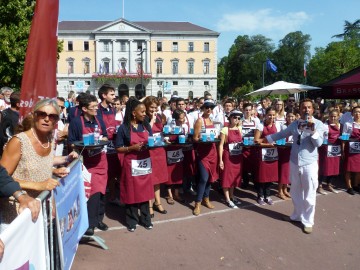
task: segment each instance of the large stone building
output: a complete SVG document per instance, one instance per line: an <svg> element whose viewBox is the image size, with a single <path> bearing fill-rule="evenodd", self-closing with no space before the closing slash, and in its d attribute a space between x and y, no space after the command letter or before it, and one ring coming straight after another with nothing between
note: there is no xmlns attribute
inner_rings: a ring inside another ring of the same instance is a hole
<svg viewBox="0 0 360 270"><path fill-rule="evenodd" d="M57 78L57 88L60 95L65 97L70 90L78 92L89 90L94 93L102 83L108 83L116 88L120 97L124 94L140 97L144 95L168 96L175 94L185 98L190 97L203 96L205 92L210 92L215 98L217 94L217 44L219 33L187 22L131 22L123 19L112 21L65 21L59 22L58 37L63 43L63 50L58 61Z"/></svg>

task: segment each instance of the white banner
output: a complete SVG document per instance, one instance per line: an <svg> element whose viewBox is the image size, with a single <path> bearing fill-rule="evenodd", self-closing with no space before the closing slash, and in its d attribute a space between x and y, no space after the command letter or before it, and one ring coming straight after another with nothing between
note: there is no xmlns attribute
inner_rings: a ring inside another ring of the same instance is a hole
<svg viewBox="0 0 360 270"><path fill-rule="evenodd" d="M46 240L44 234L45 229L43 216L41 211L37 220L34 224L31 219L31 214L29 209L25 209L5 230L0 236L0 239L4 242L5 246L4 255L2 260L0 263L0 269L3 270L15 269L19 270L31 269L42 270L42 269L46 270L46 254L45 250L49 250L45 246Z"/></svg>

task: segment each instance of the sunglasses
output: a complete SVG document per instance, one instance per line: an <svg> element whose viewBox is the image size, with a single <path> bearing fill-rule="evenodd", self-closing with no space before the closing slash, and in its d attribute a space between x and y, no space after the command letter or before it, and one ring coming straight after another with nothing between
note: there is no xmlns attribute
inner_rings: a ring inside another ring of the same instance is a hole
<svg viewBox="0 0 360 270"><path fill-rule="evenodd" d="M240 120L242 118L238 116L232 116L233 120L234 119Z"/></svg>
<svg viewBox="0 0 360 270"><path fill-rule="evenodd" d="M55 122L57 122L59 119L59 115L57 114L47 114L46 112L42 111L35 111L34 113L38 118L45 119L47 117L48 117L50 121Z"/></svg>
<svg viewBox="0 0 360 270"><path fill-rule="evenodd" d="M205 109L213 109L213 107L211 106L204 106Z"/></svg>
<svg viewBox="0 0 360 270"><path fill-rule="evenodd" d="M65 106L59 106L61 110L62 108L62 110L65 109Z"/></svg>

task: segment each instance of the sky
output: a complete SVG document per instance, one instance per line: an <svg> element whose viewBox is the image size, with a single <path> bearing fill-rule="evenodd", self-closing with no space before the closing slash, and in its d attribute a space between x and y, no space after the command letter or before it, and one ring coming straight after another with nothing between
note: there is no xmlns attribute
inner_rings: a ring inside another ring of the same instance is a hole
<svg viewBox="0 0 360 270"><path fill-rule="evenodd" d="M331 37L343 32L345 19L352 23L360 18L360 0L216 0L124 0L124 11L123 8L123 0L60 0L59 21L70 20L116 20L122 18L124 12L124 19L131 21L186 21L220 33L218 41L218 55L219 59L227 55L230 48L237 36L242 35L254 35L261 34L271 39L276 48L281 40L289 32L300 31L311 36L311 51L313 55L315 47L326 47L330 42L339 40Z"/></svg>

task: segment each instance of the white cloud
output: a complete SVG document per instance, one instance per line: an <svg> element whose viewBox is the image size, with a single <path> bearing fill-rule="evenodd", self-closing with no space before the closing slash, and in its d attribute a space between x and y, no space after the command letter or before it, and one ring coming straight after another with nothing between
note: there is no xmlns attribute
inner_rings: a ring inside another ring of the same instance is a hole
<svg viewBox="0 0 360 270"><path fill-rule="evenodd" d="M221 32L229 32L233 31L240 32L239 34L249 34L247 35L261 34L272 37L277 36L283 36L291 32L301 30L301 28L306 22L310 20L310 16L304 11L283 13L270 9L263 9L256 11L241 11L228 14L224 14L217 24L217 30Z"/></svg>

